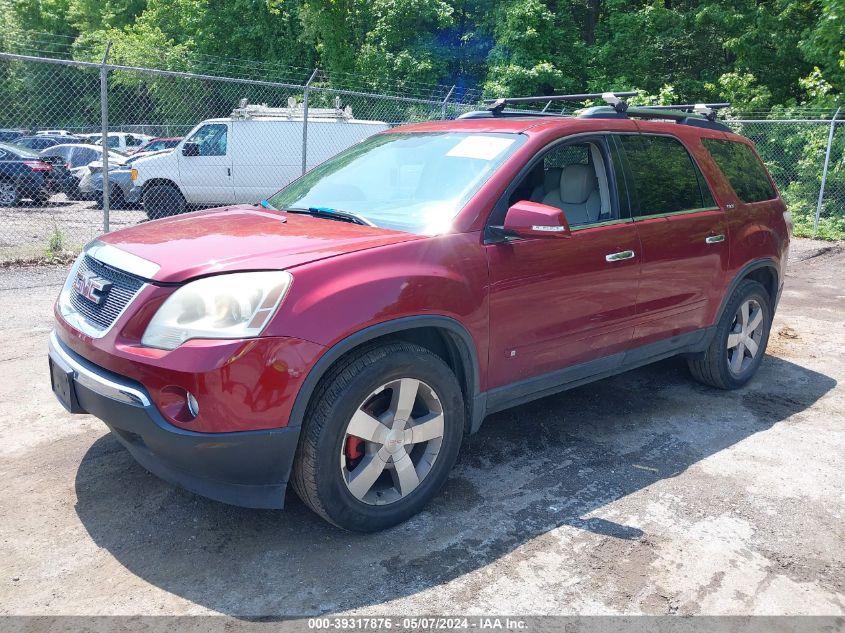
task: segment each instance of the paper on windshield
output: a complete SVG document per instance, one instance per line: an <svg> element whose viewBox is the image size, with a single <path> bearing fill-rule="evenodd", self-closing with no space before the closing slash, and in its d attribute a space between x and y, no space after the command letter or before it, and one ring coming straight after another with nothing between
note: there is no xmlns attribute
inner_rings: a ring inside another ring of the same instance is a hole
<svg viewBox="0 0 845 633"><path fill-rule="evenodd" d="M447 152L446 156L485 160L490 161L494 159L513 144L514 140L506 138L478 135L470 135L463 139Z"/></svg>

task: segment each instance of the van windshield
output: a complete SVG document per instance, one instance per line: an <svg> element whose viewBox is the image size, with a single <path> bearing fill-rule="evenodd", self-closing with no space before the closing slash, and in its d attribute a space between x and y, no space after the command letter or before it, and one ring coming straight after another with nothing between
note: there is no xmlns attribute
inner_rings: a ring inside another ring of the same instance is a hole
<svg viewBox="0 0 845 633"><path fill-rule="evenodd" d="M524 141L525 137L519 134L442 132L438 133L392 133L376 135L350 148L315 168L274 195L268 202L276 209L332 209L352 213L377 226L424 235L432 235L448 231L455 216L496 170Z"/></svg>

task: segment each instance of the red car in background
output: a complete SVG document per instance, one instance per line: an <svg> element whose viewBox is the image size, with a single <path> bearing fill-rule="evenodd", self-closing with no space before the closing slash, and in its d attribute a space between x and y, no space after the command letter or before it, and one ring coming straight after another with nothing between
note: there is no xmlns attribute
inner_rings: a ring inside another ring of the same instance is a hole
<svg viewBox="0 0 845 633"><path fill-rule="evenodd" d="M99 416L144 467L172 483L226 503L261 508L282 508L287 482L313 510L335 525L362 532L383 529L416 514L446 481L465 435L476 432L487 414L674 355L687 356L693 378L715 387L734 390L750 380L761 363L783 283L791 225L784 203L750 142L719 123L685 110L622 109L617 102L567 117L509 113L499 104L460 120L430 122L396 128L367 139L302 176L261 205L238 205L153 221L106 235L91 243L75 263L55 307L56 324L49 350L53 391L69 411Z"/></svg>

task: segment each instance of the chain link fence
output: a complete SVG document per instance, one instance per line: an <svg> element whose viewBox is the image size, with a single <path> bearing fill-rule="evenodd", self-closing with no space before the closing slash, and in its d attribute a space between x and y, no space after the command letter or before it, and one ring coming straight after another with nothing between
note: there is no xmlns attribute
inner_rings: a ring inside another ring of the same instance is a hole
<svg viewBox="0 0 845 633"><path fill-rule="evenodd" d="M745 120L728 122L734 131L752 140L778 186L779 190L794 218L798 234L829 238L845 234L845 121L834 118L830 120L803 119L797 120Z"/></svg>
<svg viewBox="0 0 845 633"><path fill-rule="evenodd" d="M176 210L241 202L257 203L320 162L376 132L398 124L455 117L479 106L482 94L449 86L426 86L379 93L352 86L318 71L292 70L283 81L154 69L0 52L0 261L74 251L104 231L118 229ZM845 123L810 119L729 121L736 131L754 140L795 217L798 229L805 234L812 233L816 211L820 210L819 235L825 238L845 230ZM104 156L101 143L106 134L109 150ZM829 155L826 180L824 176L825 154Z"/></svg>

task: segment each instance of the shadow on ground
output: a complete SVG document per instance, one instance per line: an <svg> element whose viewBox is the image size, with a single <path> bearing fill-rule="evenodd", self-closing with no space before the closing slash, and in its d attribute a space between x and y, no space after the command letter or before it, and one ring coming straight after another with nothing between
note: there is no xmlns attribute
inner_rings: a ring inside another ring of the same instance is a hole
<svg viewBox="0 0 845 633"><path fill-rule="evenodd" d="M795 415L789 423L801 423L801 413L836 385L835 380L782 359L768 357L751 385L737 392L721 392L692 383L683 362L676 358L488 417L479 434L468 439L454 473L441 495L420 515L405 524L377 535L346 534L318 519L289 491L285 511L244 510L212 502L172 487L147 474L109 434L93 444L80 465L76 479L77 513L93 539L136 575L158 587L215 611L239 616L316 614L367 606L411 595L478 569L555 528L568 525L619 543L649 539L639 528L585 515L665 478L677 476L700 460Z"/></svg>

